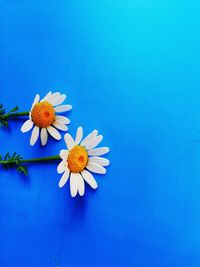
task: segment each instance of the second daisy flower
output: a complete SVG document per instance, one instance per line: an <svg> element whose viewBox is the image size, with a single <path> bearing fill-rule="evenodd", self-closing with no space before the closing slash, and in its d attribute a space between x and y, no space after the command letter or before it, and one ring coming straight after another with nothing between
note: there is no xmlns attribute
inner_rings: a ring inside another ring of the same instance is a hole
<svg viewBox="0 0 200 267"><path fill-rule="evenodd" d="M66 183L70 176L70 188L71 196L74 197L78 194L81 196L83 196L85 192L85 182L89 184L93 189L97 189L97 183L92 174L91 173L105 174L106 172L105 166L108 166L110 162L108 159L101 157L103 155L109 152L109 147L95 147L102 141L103 137L102 135L98 135L98 131L95 130L83 139L83 131L82 127L78 127L75 139L69 134L65 134L64 138L67 146L67 150L60 150L60 157L62 160L59 164L57 168L58 173L63 174L61 178L59 183L59 187L63 187Z"/></svg>

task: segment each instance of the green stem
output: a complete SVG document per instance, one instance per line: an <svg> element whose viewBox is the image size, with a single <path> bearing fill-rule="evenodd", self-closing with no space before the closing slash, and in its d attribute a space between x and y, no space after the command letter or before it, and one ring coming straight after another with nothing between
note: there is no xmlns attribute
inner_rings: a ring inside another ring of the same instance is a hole
<svg viewBox="0 0 200 267"><path fill-rule="evenodd" d="M39 162L43 162L50 161L59 160L61 159L59 155L55 155L57 156L52 156L40 158L35 158L24 160L20 160L21 163L28 163ZM8 164L16 163L16 160L11 161L1 160L0 163L1 164L5 165Z"/></svg>
<svg viewBox="0 0 200 267"><path fill-rule="evenodd" d="M2 116L5 117L13 117L24 116L28 116L29 114L29 112L21 112L17 113L8 113Z"/></svg>

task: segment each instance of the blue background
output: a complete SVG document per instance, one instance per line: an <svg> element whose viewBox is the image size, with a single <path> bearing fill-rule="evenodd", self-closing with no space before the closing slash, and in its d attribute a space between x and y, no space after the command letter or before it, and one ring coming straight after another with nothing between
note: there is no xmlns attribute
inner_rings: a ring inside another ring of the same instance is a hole
<svg viewBox="0 0 200 267"><path fill-rule="evenodd" d="M198 1L164 0L118 0L84 1L60 0L54 1L0 0L0 101L9 109L18 104L23 112L29 109L36 93L44 95L50 90L68 94L68 103L73 105L73 110L67 114L71 120L70 133L74 136L78 126L82 125L86 134L97 128L104 136L103 145L110 145L111 151L107 156L111 163L105 176L95 175L99 185L98 190L94 191L87 187L85 197L72 199L69 194L69 183L62 190L57 187L60 176L56 172L56 163L30 166L28 179L13 171L1 170L0 181L0 267L60 266L136 266L140 267L181 266L196 267L200 266L200 107L200 38L199 31L200 21ZM0 131L0 154L17 151L26 158L57 154L65 146L64 141L57 142L52 139L44 149L39 142L33 147L29 146L30 133L21 134L20 130L23 120L11 122L9 131Z"/></svg>

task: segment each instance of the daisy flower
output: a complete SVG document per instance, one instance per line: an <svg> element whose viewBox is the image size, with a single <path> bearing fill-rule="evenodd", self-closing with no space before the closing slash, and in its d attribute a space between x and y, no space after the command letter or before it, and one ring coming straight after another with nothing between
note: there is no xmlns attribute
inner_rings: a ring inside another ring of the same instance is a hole
<svg viewBox="0 0 200 267"><path fill-rule="evenodd" d="M78 192L80 196L83 196L85 192L85 182L89 184L93 189L97 189L97 183L93 176L90 172L101 174L105 174L106 170L104 167L109 165L109 160L99 157L109 152L109 147L102 147L96 148L97 145L102 141L103 137L102 135L98 135L98 131L95 130L82 140L83 136L83 130L81 126L77 130L75 141L70 134L65 134L64 138L68 150L60 150L60 157L62 160L57 167L57 171L59 174L63 173L59 183L60 188L64 186L69 178L70 180L70 192L72 197L75 197Z"/></svg>
<svg viewBox="0 0 200 267"><path fill-rule="evenodd" d="M61 105L64 101L66 99L66 95L58 92L54 93L49 92L44 98L40 100L39 94L36 95L29 114L29 119L22 125L21 130L24 133L29 131L33 128L30 140L30 145L34 145L40 134L41 143L43 146L46 145L48 138L48 133L57 140L61 140L61 136L57 129L64 131L68 131L68 127L66 125L70 123L70 121L67 117L55 114L68 111L73 107L70 105Z"/></svg>

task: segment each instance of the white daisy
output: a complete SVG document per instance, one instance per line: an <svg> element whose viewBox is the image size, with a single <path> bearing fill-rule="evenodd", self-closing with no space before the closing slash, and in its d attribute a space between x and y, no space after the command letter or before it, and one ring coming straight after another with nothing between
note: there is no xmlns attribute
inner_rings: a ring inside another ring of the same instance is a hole
<svg viewBox="0 0 200 267"><path fill-rule="evenodd" d="M106 170L104 167L109 165L109 160L99 157L109 152L109 148L105 147L95 148L103 139L103 135L98 135L98 131L95 130L82 140L83 136L83 131L82 127L78 127L75 139L75 141L70 134L65 134L64 138L67 146L67 150L60 150L60 156L62 160L57 167L57 171L59 174L63 173L59 183L59 188L63 187L66 183L70 176L70 192L72 197L75 197L78 192L80 196L83 196L85 191L85 181L94 189L98 188L97 187L97 183L93 176L90 172L101 174L105 174Z"/></svg>
<svg viewBox="0 0 200 267"><path fill-rule="evenodd" d="M29 114L29 119L22 125L21 130L24 133L30 131L33 127L33 129L30 141L30 145L35 145L40 133L41 142L43 146L46 145L48 138L48 133L57 140L61 140L61 136L57 129L64 131L68 131L68 127L66 125L70 123L70 120L64 116L57 115L55 114L68 111L73 107L70 105L61 105L64 101L66 99L66 95L58 92L54 93L49 92L44 98L40 100L39 94L36 95Z"/></svg>

